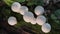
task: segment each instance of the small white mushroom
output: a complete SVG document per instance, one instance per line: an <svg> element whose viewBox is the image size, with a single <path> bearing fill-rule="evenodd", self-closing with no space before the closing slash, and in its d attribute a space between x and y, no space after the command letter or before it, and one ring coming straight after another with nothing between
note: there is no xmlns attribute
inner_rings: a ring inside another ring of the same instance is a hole
<svg viewBox="0 0 60 34"><path fill-rule="evenodd" d="M36 24L36 18L33 18L31 22L31 24Z"/></svg>
<svg viewBox="0 0 60 34"><path fill-rule="evenodd" d="M21 8L21 4L17 2L14 2L11 7L12 11L15 12L19 13L19 9Z"/></svg>
<svg viewBox="0 0 60 34"><path fill-rule="evenodd" d="M36 21L38 25L42 25L46 22L46 18L42 15L41 15L37 17Z"/></svg>
<svg viewBox="0 0 60 34"><path fill-rule="evenodd" d="M27 11L28 11L28 7L24 6L21 6L22 8L23 9Z"/></svg>
<svg viewBox="0 0 60 34"><path fill-rule="evenodd" d="M37 6L35 9L35 13L36 15L40 15L44 13L44 8L41 6Z"/></svg>
<svg viewBox="0 0 60 34"><path fill-rule="evenodd" d="M34 17L33 13L31 12L26 12L23 16L24 21L27 22L31 22Z"/></svg>
<svg viewBox="0 0 60 34"><path fill-rule="evenodd" d="M19 11L21 15L24 15L25 12L28 12L28 8L25 6L21 6L21 7Z"/></svg>
<svg viewBox="0 0 60 34"><path fill-rule="evenodd" d="M49 33L51 30L51 25L48 23L46 23L42 25L42 28L41 28L44 33Z"/></svg>
<svg viewBox="0 0 60 34"><path fill-rule="evenodd" d="M8 24L12 26L17 24L17 21L15 17L12 16L8 18Z"/></svg>

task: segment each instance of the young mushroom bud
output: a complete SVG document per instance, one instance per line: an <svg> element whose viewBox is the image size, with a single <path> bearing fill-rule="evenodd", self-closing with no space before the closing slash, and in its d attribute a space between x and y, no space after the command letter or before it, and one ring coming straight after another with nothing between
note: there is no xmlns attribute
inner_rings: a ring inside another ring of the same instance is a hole
<svg viewBox="0 0 60 34"><path fill-rule="evenodd" d="M8 18L8 24L12 26L17 24L17 21L15 17L12 16Z"/></svg>
<svg viewBox="0 0 60 34"><path fill-rule="evenodd" d="M42 28L41 28L44 33L49 33L51 29L51 25L48 23L46 23L42 25Z"/></svg>
<svg viewBox="0 0 60 34"><path fill-rule="evenodd" d="M14 2L11 7L12 11L15 12L19 13L19 9L21 8L21 4L17 2Z"/></svg>
<svg viewBox="0 0 60 34"><path fill-rule="evenodd" d="M31 22L31 24L36 24L36 18L33 18Z"/></svg>
<svg viewBox="0 0 60 34"><path fill-rule="evenodd" d="M24 6L21 6L20 11L19 11L21 15L24 15L25 12L28 12L28 7Z"/></svg>
<svg viewBox="0 0 60 34"><path fill-rule="evenodd" d="M41 6L37 6L35 9L35 13L36 15L40 15L44 13L44 8Z"/></svg>
<svg viewBox="0 0 60 34"><path fill-rule="evenodd" d="M36 21L38 25L42 25L46 22L46 18L42 15L41 15L37 17Z"/></svg>
<svg viewBox="0 0 60 34"><path fill-rule="evenodd" d="M33 13L31 12L26 12L23 16L24 21L27 22L31 22L34 17Z"/></svg>

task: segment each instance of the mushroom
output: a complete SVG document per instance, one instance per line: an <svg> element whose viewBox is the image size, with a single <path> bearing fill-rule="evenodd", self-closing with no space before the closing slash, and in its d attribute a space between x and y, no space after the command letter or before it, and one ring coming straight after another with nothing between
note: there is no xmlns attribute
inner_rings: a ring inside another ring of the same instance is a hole
<svg viewBox="0 0 60 34"><path fill-rule="evenodd" d="M44 13L44 8L41 6L37 6L35 9L35 13L36 15L40 15Z"/></svg>
<svg viewBox="0 0 60 34"><path fill-rule="evenodd" d="M46 23L42 25L42 28L41 28L44 33L49 33L51 29L51 25L48 23Z"/></svg>
<svg viewBox="0 0 60 34"><path fill-rule="evenodd" d="M38 25L43 25L46 21L46 20L45 16L41 15L37 17L36 21Z"/></svg>
<svg viewBox="0 0 60 34"><path fill-rule="evenodd" d="M28 7L24 6L21 6L22 8L23 9L27 11L28 11Z"/></svg>
<svg viewBox="0 0 60 34"><path fill-rule="evenodd" d="M25 6L21 6L21 7L19 11L21 15L24 15L25 12L28 12L28 8Z"/></svg>
<svg viewBox="0 0 60 34"><path fill-rule="evenodd" d="M17 24L17 21L15 17L12 16L8 18L8 24L12 26Z"/></svg>
<svg viewBox="0 0 60 34"><path fill-rule="evenodd" d="M33 18L31 22L31 24L36 24L36 18Z"/></svg>
<svg viewBox="0 0 60 34"><path fill-rule="evenodd" d="M25 14L23 16L24 21L27 22L31 22L33 20L34 16L32 12L25 12Z"/></svg>
<svg viewBox="0 0 60 34"><path fill-rule="evenodd" d="M21 8L21 4L17 2L14 2L11 7L12 11L15 12L19 13L19 9Z"/></svg>

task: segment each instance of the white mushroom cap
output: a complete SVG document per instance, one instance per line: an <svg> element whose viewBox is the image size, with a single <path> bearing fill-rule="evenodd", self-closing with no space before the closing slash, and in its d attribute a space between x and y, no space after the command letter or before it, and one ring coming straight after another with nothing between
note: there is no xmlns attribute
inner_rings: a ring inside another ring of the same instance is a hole
<svg viewBox="0 0 60 34"><path fill-rule="evenodd" d="M13 26L13 25L17 24L17 21L15 17L12 16L8 18L8 24Z"/></svg>
<svg viewBox="0 0 60 34"><path fill-rule="evenodd" d="M31 12L26 12L23 16L24 21L27 22L31 22L34 17L33 13Z"/></svg>
<svg viewBox="0 0 60 34"><path fill-rule="evenodd" d="M24 15L25 12L28 12L28 8L25 6L21 6L21 7L19 11L21 15Z"/></svg>
<svg viewBox="0 0 60 34"><path fill-rule="evenodd" d="M38 25L42 25L46 22L46 18L42 15L41 15L37 17L36 21Z"/></svg>
<svg viewBox="0 0 60 34"><path fill-rule="evenodd" d="M37 6L35 9L35 13L36 15L40 15L44 13L44 8L41 6Z"/></svg>
<svg viewBox="0 0 60 34"><path fill-rule="evenodd" d="M44 33L49 33L51 29L51 25L48 23L46 23L42 25L42 28L41 28Z"/></svg>
<svg viewBox="0 0 60 34"><path fill-rule="evenodd" d="M14 2L11 7L12 11L15 12L19 13L19 9L21 8L21 4L17 2Z"/></svg>
<svg viewBox="0 0 60 34"><path fill-rule="evenodd" d="M33 18L31 22L31 24L36 24L36 18Z"/></svg>
<svg viewBox="0 0 60 34"><path fill-rule="evenodd" d="M22 8L23 9L27 11L28 11L28 7L24 6L21 6Z"/></svg>

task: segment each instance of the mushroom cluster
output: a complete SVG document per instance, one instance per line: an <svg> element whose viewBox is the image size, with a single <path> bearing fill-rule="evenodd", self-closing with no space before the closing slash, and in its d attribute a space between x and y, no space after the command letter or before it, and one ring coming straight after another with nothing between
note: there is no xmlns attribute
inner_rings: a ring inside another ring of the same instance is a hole
<svg viewBox="0 0 60 34"><path fill-rule="evenodd" d="M21 4L17 2L14 2L11 7L12 11L14 12L21 13L19 14L23 15L23 17L24 21L32 24L37 24L42 26L42 28L41 28L43 32L47 33L50 32L51 28L51 25L48 23L46 23L46 17L44 15L43 17L44 9L42 6L37 6L34 11L37 16L37 18L35 18L33 13L29 11L27 7L25 6L21 6ZM17 24L17 21L15 17L11 17L8 19L8 23L11 25L13 25Z"/></svg>
<svg viewBox="0 0 60 34"><path fill-rule="evenodd" d="M14 2L11 7L12 11L14 12L21 13L19 14L24 15L24 13L28 11L28 8L25 6L20 6L22 5L18 2Z"/></svg>
<svg viewBox="0 0 60 34"><path fill-rule="evenodd" d="M37 24L43 26L41 28L44 33L46 33L50 32L51 28L51 25L48 23L46 23L46 17L42 15L44 12L44 8L41 6L37 6L35 9L35 14L37 15L36 22Z"/></svg>

